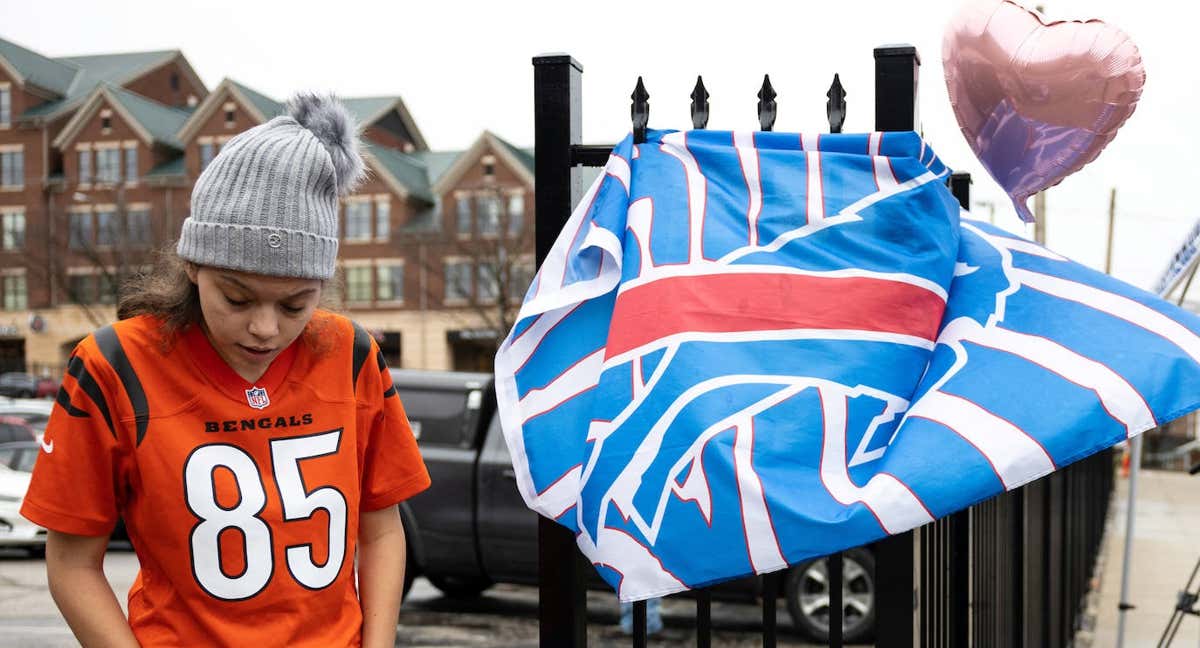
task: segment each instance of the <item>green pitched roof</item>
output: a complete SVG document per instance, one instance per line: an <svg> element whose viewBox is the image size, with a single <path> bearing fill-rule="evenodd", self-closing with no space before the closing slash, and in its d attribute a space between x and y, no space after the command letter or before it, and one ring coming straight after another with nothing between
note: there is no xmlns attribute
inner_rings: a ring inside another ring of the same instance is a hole
<svg viewBox="0 0 1200 648"><path fill-rule="evenodd" d="M162 163L156 166L147 173L144 177L149 179L159 177L178 176L182 176L186 175L185 157L181 155L177 157Z"/></svg>
<svg viewBox="0 0 1200 648"><path fill-rule="evenodd" d="M389 148L381 147L368 148L369 153L374 156L390 175L394 177L406 190L412 197L417 198L429 203L433 203L434 199L430 186L430 181L427 167L420 161L414 157Z"/></svg>
<svg viewBox="0 0 1200 648"><path fill-rule="evenodd" d="M230 79L230 83L250 102L260 111L266 120L269 120L276 116L283 114L285 109L284 104L269 97L249 87Z"/></svg>
<svg viewBox="0 0 1200 648"><path fill-rule="evenodd" d="M59 99L41 104L23 112L22 118L50 117L76 107L100 84L108 83L118 86L128 81L136 74L153 67L179 55L178 50L121 53L71 57L49 58L0 38L0 55L17 69L29 82L60 95Z"/></svg>
<svg viewBox="0 0 1200 648"><path fill-rule="evenodd" d="M71 85L69 96L85 95L99 83L110 83L119 85L129 80L130 76L137 72L148 69L177 56L180 53L176 50L164 50L160 51L137 52L70 57L64 57L56 59L76 66L80 71Z"/></svg>
<svg viewBox="0 0 1200 648"><path fill-rule="evenodd" d="M492 133L496 140L503 146L531 173L535 173L534 157L531 150L519 148Z"/></svg>
<svg viewBox="0 0 1200 648"><path fill-rule="evenodd" d="M107 92L144 128L150 133L155 142L160 142L177 149L183 149L182 143L176 138L176 134L190 115L188 111L164 105L112 85L106 85Z"/></svg>
<svg viewBox="0 0 1200 648"><path fill-rule="evenodd" d="M65 96L72 82L79 70L77 66L49 58L7 40L0 39L0 55L27 81L37 86Z"/></svg>
<svg viewBox="0 0 1200 648"><path fill-rule="evenodd" d="M399 101L399 97L391 96L393 97L372 97L350 98L339 98L359 124L363 124L369 118L376 116L377 113L385 108L394 104Z"/></svg>
<svg viewBox="0 0 1200 648"><path fill-rule="evenodd" d="M430 183L436 184L445 173L465 151L423 151L411 153L411 156L422 162L428 170Z"/></svg>

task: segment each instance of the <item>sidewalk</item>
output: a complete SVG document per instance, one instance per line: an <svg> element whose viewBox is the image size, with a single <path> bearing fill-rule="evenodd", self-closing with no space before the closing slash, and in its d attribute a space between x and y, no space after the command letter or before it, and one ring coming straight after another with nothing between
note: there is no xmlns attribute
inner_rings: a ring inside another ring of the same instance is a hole
<svg viewBox="0 0 1200 648"><path fill-rule="evenodd" d="M1128 602L1137 608L1126 613L1125 648L1154 648L1174 610L1178 593L1184 586L1200 555L1200 476L1193 477L1185 473L1143 470L1139 478ZM1125 539L1128 479L1118 478L1117 491L1111 511L1101 552L1099 594L1096 598L1096 622L1092 646L1096 648L1116 647L1122 563ZM1184 620L1172 646L1200 646L1200 617L1190 616Z"/></svg>

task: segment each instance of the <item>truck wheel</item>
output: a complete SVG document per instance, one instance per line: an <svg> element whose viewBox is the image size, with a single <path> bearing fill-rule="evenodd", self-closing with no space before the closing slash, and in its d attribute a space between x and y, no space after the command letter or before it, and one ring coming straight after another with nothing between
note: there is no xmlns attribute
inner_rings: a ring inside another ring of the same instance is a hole
<svg viewBox="0 0 1200 648"><path fill-rule="evenodd" d="M478 578L447 576L427 576L428 580L440 591L449 598L475 598L493 584L490 580L483 578Z"/></svg>
<svg viewBox="0 0 1200 648"><path fill-rule="evenodd" d="M826 558L799 565L788 572L785 589L788 609L795 627L819 642L827 641L829 636L829 583ZM875 617L874 559L869 551L859 548L843 551L843 638L846 643L856 643L867 640L873 634Z"/></svg>

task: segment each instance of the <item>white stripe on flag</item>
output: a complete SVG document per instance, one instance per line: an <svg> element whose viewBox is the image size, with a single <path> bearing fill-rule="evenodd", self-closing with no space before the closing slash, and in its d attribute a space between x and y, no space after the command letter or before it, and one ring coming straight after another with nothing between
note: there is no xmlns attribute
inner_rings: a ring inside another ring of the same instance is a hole
<svg viewBox="0 0 1200 648"><path fill-rule="evenodd" d="M519 405L524 422L553 409L585 390L597 385L603 364L604 350L600 349L578 361L544 387L531 390L521 399Z"/></svg>
<svg viewBox="0 0 1200 648"><path fill-rule="evenodd" d="M998 327L989 327L965 336L964 340L1014 354L1057 374L1069 381L1095 392L1105 410L1115 419L1126 428L1127 435L1134 434L1154 426L1156 422L1153 413L1140 393L1126 380L1106 365L1083 356L1066 347L1046 338L1021 333Z"/></svg>
<svg viewBox="0 0 1200 648"><path fill-rule="evenodd" d="M988 411L972 401L937 390L932 390L920 397L910 408L906 418L924 418L944 425L975 447L989 462L1006 489L1010 490L1053 471L1055 466L1044 448L1020 428Z"/></svg>
<svg viewBox="0 0 1200 648"><path fill-rule="evenodd" d="M762 193L761 180L758 161L758 151L754 144L754 136L752 132L734 132L734 144L748 192L747 220L749 231L749 245L754 246L758 245L758 239L757 222L761 212L762 204Z"/></svg>
<svg viewBox="0 0 1200 648"><path fill-rule="evenodd" d="M1194 360L1200 363L1200 338L1186 327L1166 315L1129 298L1080 283L1045 274L1014 268L1011 272L1021 284L1045 293L1084 305L1127 321L1162 337L1182 350Z"/></svg>
<svg viewBox="0 0 1200 648"><path fill-rule="evenodd" d="M686 145L686 133L676 132L663 136L661 150L679 160L684 168L687 185L689 220L689 262L700 262L703 258L703 245L702 236L706 207L707 179L700 171L697 163Z"/></svg>
<svg viewBox="0 0 1200 648"><path fill-rule="evenodd" d="M605 173L617 179L624 187L626 194L630 193L631 175L631 169L629 164L623 158L611 154L605 167Z"/></svg>
<svg viewBox="0 0 1200 648"><path fill-rule="evenodd" d="M857 486L850 478L847 467L846 449L847 437L847 390L823 387L819 391L824 420L823 446L820 464L820 475L822 482L832 497L842 504L847 506L860 502L870 509L887 533L893 534L934 521L933 517L910 489L890 474L876 474L862 487Z"/></svg>
<svg viewBox="0 0 1200 648"><path fill-rule="evenodd" d="M622 575L618 596L620 601L628 602L679 591L687 588L682 582L664 568L659 558L627 533L618 529L600 527L597 543L592 544L588 535L584 533L577 535L577 543L583 553L591 559L593 564L606 566Z"/></svg>
<svg viewBox="0 0 1200 648"><path fill-rule="evenodd" d="M765 498L761 481L753 466L754 426L752 417L747 416L737 423L733 453L735 466L735 472L748 551L752 569L758 574L776 570L787 565L781 552Z"/></svg>

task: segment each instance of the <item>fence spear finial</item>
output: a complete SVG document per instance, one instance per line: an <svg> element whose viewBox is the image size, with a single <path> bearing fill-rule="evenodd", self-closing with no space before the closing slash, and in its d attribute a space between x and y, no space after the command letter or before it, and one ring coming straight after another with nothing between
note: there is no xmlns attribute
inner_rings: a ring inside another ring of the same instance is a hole
<svg viewBox="0 0 1200 648"><path fill-rule="evenodd" d="M702 81L702 77L698 75L696 83L691 95L691 118L694 129L705 129L709 118L709 95Z"/></svg>
<svg viewBox="0 0 1200 648"><path fill-rule="evenodd" d="M634 143L639 144L645 143L649 112L649 95L644 85L642 77L639 76L634 90L631 96L632 101L631 110L631 115L633 127Z"/></svg>
<svg viewBox="0 0 1200 648"><path fill-rule="evenodd" d="M839 75L836 72L833 81L827 93L827 116L829 123L831 133L841 133L845 121L847 108L846 97L847 95L840 81Z"/></svg>
<svg viewBox="0 0 1200 648"><path fill-rule="evenodd" d="M761 131L771 131L777 116L777 105L775 99L777 95L772 86L769 79L769 75L765 74L762 86L757 95L759 99L758 106L758 114Z"/></svg>

